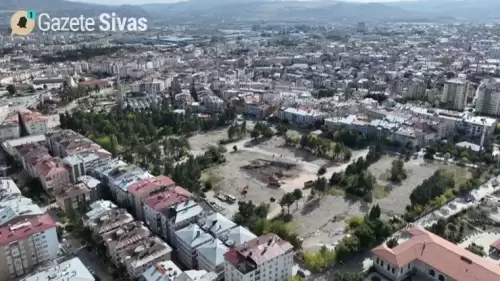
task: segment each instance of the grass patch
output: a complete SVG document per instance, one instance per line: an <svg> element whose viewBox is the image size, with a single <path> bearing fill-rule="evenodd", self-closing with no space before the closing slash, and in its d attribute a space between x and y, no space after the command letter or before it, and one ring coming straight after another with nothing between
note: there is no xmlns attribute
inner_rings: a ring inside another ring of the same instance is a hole
<svg viewBox="0 0 500 281"><path fill-rule="evenodd" d="M373 194L374 198L378 199L382 199L387 197L390 193L390 189L385 185L377 183L376 183L374 188L373 190Z"/></svg>
<svg viewBox="0 0 500 281"><path fill-rule="evenodd" d="M455 188L457 188L462 184L466 182L469 177L470 179L470 174L465 168L454 165L448 165L445 167L441 168L441 170L445 171L448 173L452 174L455 182Z"/></svg>
<svg viewBox="0 0 500 281"><path fill-rule="evenodd" d="M328 192L329 195L334 196L345 196L345 190L344 190L340 188L331 188Z"/></svg>

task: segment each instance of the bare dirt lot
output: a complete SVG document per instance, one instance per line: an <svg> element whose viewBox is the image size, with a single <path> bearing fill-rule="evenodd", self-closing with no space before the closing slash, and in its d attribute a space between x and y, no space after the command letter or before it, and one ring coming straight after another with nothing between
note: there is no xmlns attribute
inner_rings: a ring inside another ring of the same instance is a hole
<svg viewBox="0 0 500 281"><path fill-rule="evenodd" d="M241 168L249 165L252 161L273 161L272 157L248 151L238 151L226 154L227 162L212 169L206 172L215 174L219 180L214 186L215 190L234 196L237 200L246 201L251 201L257 204L264 203L271 203L271 211L280 208L278 204L270 202L270 198L274 197L277 201L281 198L285 192L278 187L269 186L267 183L267 177L260 172L256 170L249 172ZM228 209L224 213L231 217L237 210L237 204L233 204L233 206L229 206L214 198L224 207ZM246 185L248 188L247 194L243 196L242 192ZM265 181L258 180L260 179L265 180Z"/></svg>
<svg viewBox="0 0 500 281"><path fill-rule="evenodd" d="M283 179L291 179L296 177L303 171L297 163L275 160L257 159L250 162L250 164L242 166L241 169L259 181L266 183L269 179L269 178L274 177L280 180Z"/></svg>
<svg viewBox="0 0 500 281"><path fill-rule="evenodd" d="M410 202L409 196L412 191L426 179L439 169L443 169L454 170L454 172L464 178L469 177L469 172L462 168L454 165L445 165L439 162L431 163L427 163L421 158L411 160L403 164L408 177L399 184L392 184L386 180L387 171L391 168L391 163L397 157L385 156L378 161L370 166L369 170L377 180L378 185L374 193L375 198L374 203L379 204L383 212L388 216L399 215L405 212L405 208ZM459 182L463 178L456 178Z"/></svg>

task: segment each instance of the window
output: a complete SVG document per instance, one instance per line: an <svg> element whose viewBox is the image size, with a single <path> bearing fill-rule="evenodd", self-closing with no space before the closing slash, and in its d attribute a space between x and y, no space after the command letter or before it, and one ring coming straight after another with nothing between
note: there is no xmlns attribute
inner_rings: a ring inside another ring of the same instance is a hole
<svg viewBox="0 0 500 281"><path fill-rule="evenodd" d="M383 268L384 264L384 261L382 260L381 259L380 264Z"/></svg>
<svg viewBox="0 0 500 281"><path fill-rule="evenodd" d="M408 269L410 269L411 265L412 264L408 264Z"/></svg>
<svg viewBox="0 0 500 281"><path fill-rule="evenodd" d="M380 261L378 257L376 260L377 265L378 264L379 264Z"/></svg>
<svg viewBox="0 0 500 281"><path fill-rule="evenodd" d="M396 273L395 272L395 269L393 267L392 269L392 274Z"/></svg>
<svg viewBox="0 0 500 281"><path fill-rule="evenodd" d="M387 268L387 270L390 270L390 265L388 263Z"/></svg>
<svg viewBox="0 0 500 281"><path fill-rule="evenodd" d="M429 275L433 277L435 276L435 271L432 269L429 270Z"/></svg>
<svg viewBox="0 0 500 281"><path fill-rule="evenodd" d="M445 279L443 275L441 273L438 278L439 281L444 281Z"/></svg>

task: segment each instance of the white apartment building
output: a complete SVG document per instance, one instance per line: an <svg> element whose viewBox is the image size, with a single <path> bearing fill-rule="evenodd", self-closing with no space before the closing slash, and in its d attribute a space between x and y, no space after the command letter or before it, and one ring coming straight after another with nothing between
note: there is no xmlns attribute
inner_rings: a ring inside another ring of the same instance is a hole
<svg viewBox="0 0 500 281"><path fill-rule="evenodd" d="M175 237L177 244L177 253L180 260L186 267L191 268L198 268L197 252L197 248L204 244L211 242L214 239L211 235L203 231L199 226L193 224L186 227L175 232Z"/></svg>
<svg viewBox="0 0 500 281"><path fill-rule="evenodd" d="M66 281L70 280L87 281L94 281L96 280L79 258L76 257L72 259L50 267L42 270L34 274L20 280L21 281Z"/></svg>
<svg viewBox="0 0 500 281"><path fill-rule="evenodd" d="M328 113L318 111L314 109L306 109L289 108L278 111L278 117L282 120L287 120L292 123L299 125L313 125L315 121L324 119L329 117Z"/></svg>
<svg viewBox="0 0 500 281"><path fill-rule="evenodd" d="M445 105L448 109L459 110L463 110L466 104L468 89L468 84L466 81L458 79L449 79L444 84L443 92L441 98L441 103Z"/></svg>
<svg viewBox="0 0 500 281"><path fill-rule="evenodd" d="M56 230L56 224L48 214L44 214L19 220L10 224L0 227L0 265L0 281L7 281L13 280L28 273L38 264L53 260L57 257L59 246Z"/></svg>
<svg viewBox="0 0 500 281"><path fill-rule="evenodd" d="M500 116L500 79L491 79L483 81L477 90L475 112L485 114L496 116Z"/></svg>
<svg viewBox="0 0 500 281"><path fill-rule="evenodd" d="M48 133L49 129L49 117L45 116L38 112L34 112L26 110L19 113L21 118L22 123L24 128L29 135L37 135L44 134Z"/></svg>
<svg viewBox="0 0 500 281"><path fill-rule="evenodd" d="M212 239L209 243L201 244L197 249L197 254L198 268L202 270L206 270L211 272L215 272L218 276L216 280L219 281L224 279L224 255L229 249L223 242L218 239Z"/></svg>
<svg viewBox="0 0 500 281"><path fill-rule="evenodd" d="M293 257L294 253L293 246L288 242L280 238L274 234L268 234L249 241L241 246L230 249L225 255L225 281L239 281L270 280L285 281L289 280L292 276Z"/></svg>
<svg viewBox="0 0 500 281"><path fill-rule="evenodd" d="M198 203L190 199L189 201L170 207L171 213L170 211L171 217L164 214L160 216L162 225L162 229L166 231L161 235L167 240L167 242L174 247L177 247L177 241L176 237L175 232L186 227L191 224L196 222L202 215L203 209Z"/></svg>
<svg viewBox="0 0 500 281"><path fill-rule="evenodd" d="M10 139L15 139L20 137L20 131L19 116L15 114L5 119L0 125L0 141L2 141Z"/></svg>
<svg viewBox="0 0 500 281"><path fill-rule="evenodd" d="M172 281L176 279L182 272L174 262L168 260L166 261L162 261L155 264L145 271L139 279L141 281Z"/></svg>
<svg viewBox="0 0 500 281"><path fill-rule="evenodd" d="M90 171L98 167L103 165L112 159L112 154L103 149L100 149L94 152L85 152L64 158L62 162L68 171L70 179L73 183L76 183L78 178L85 175Z"/></svg>

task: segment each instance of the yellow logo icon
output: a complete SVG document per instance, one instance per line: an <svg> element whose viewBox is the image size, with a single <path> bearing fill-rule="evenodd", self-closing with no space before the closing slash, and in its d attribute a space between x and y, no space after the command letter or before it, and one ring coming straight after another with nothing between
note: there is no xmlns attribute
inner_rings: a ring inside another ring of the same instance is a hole
<svg viewBox="0 0 500 281"><path fill-rule="evenodd" d="M28 11L18 11L13 14L13 15L10 22L11 23L12 35L16 34L19 35L27 35L29 34L34 30L35 26L35 21L33 17L33 16L28 14Z"/></svg>

